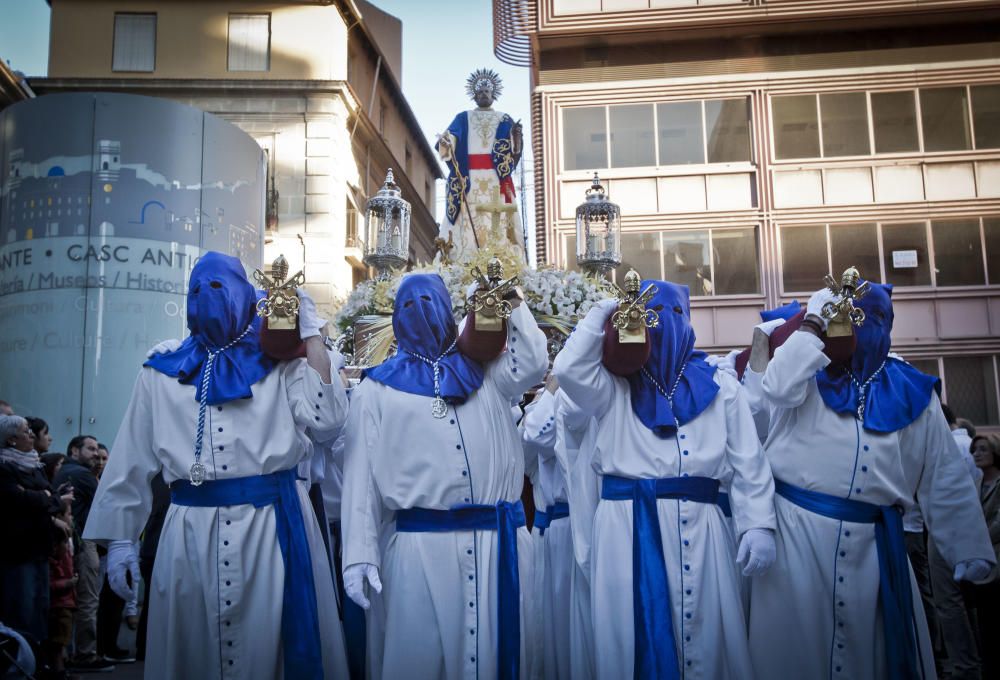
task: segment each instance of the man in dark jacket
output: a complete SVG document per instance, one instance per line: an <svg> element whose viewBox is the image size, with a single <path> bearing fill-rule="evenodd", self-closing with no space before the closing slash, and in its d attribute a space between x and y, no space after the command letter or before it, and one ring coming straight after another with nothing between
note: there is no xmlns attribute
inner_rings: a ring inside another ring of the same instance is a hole
<svg viewBox="0 0 1000 680"><path fill-rule="evenodd" d="M0 547L0 620L38 644L46 639L49 598L48 558L56 531L68 532L70 527L56 517L60 512L60 499L50 486L33 445L33 439L25 419L18 416L0 415Z"/></svg>
<svg viewBox="0 0 1000 680"><path fill-rule="evenodd" d="M100 561L97 544L92 541L82 541L80 550L76 556L76 565L79 578L77 585L77 607L74 619L74 634L76 655L69 664L69 670L86 671L96 671L109 670L114 667L97 655L97 614L101 584L99 577ZM52 484L58 488L65 483L70 483L74 491L72 510L75 530L82 536L98 484L94 468L99 451L96 439L88 435L80 435L73 438L67 446L67 458Z"/></svg>

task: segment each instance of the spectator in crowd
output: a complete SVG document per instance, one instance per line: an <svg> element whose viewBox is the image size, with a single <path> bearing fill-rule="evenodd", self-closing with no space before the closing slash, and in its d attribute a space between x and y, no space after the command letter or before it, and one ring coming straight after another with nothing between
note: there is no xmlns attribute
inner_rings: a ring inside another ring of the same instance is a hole
<svg viewBox="0 0 1000 680"><path fill-rule="evenodd" d="M81 541L79 552L75 556L76 569L79 577L76 590L77 607L74 617L75 656L68 665L70 671L107 671L114 667L97 655L97 614L101 584L100 575L100 558L97 544L92 541ZM85 529L88 515L97 489L98 480L94 472L95 462L99 454L98 444L94 436L80 435L71 440L67 448L68 456L54 483L58 487L69 481L74 489L74 498L72 508L75 529L81 536Z"/></svg>
<svg viewBox="0 0 1000 680"><path fill-rule="evenodd" d="M135 594L128 603L113 591L108 575L103 568L103 581L100 593L97 617L97 654L112 663L132 663L137 659L129 650L119 647L118 640L123 614L127 608L135 622L129 626L134 630L138 622L137 615L137 603ZM98 443L98 454L95 465L95 474L100 477L107 463L109 452L105 445ZM137 593L137 583L140 577L137 548L133 548L133 561L129 564L132 581L132 592Z"/></svg>
<svg viewBox="0 0 1000 680"><path fill-rule="evenodd" d="M108 448L102 443L97 443L98 453L94 461L93 468L94 475L99 479L102 475L107 463L109 456Z"/></svg>
<svg viewBox="0 0 1000 680"><path fill-rule="evenodd" d="M46 476L52 483L61 469L66 458L64 454L55 452L39 454Z"/></svg>
<svg viewBox="0 0 1000 680"><path fill-rule="evenodd" d="M962 458L978 488L979 481L982 477L982 472L975 464L970 453L972 439L976 434L975 427L966 419L957 417L951 408L947 404L942 404L942 409Z"/></svg>
<svg viewBox="0 0 1000 680"><path fill-rule="evenodd" d="M1000 648L997 643L1000 632L1000 566L994 566L989 578L972 586L972 602L976 611L979 636L983 678L1000 678ZM996 438L977 434L971 441L971 453L977 465L983 474L980 496L986 521L995 553L1000 559L1000 446Z"/></svg>
<svg viewBox="0 0 1000 680"><path fill-rule="evenodd" d="M149 517L142 533L141 545L139 553L139 566L142 579L146 586L143 597L143 604L139 619L136 638L137 658L141 660L145 659L150 593L149 585L152 581L152 576L155 558L161 533L167 512L170 506L170 490L163 478L162 473L158 473L151 481L152 497L152 507ZM338 569L337 576L341 575Z"/></svg>
<svg viewBox="0 0 1000 680"><path fill-rule="evenodd" d="M76 607L75 589L78 578L75 572L73 558L73 541L67 536L58 541L49 559L50 579L50 608L48 618L48 638L43 647L47 676L52 680L63 680L67 677L65 669L65 652L72 638L74 611ZM61 518L68 526L72 526L72 513L67 505Z"/></svg>
<svg viewBox="0 0 1000 680"><path fill-rule="evenodd" d="M953 578L952 569L931 540L928 545L928 561L935 615L943 649L937 660L944 676L958 680L979 680L981 663L976 647L975 636L961 587ZM966 467L973 483L978 490L983 473L976 465L970 452L971 434L968 429L971 425L962 428L953 410L946 405L941 406L956 443L956 450Z"/></svg>
<svg viewBox="0 0 1000 680"><path fill-rule="evenodd" d="M46 454L50 449L52 440L47 423L42 418L28 416L26 419L34 439L34 450L40 455Z"/></svg>
<svg viewBox="0 0 1000 680"><path fill-rule="evenodd" d="M18 416L0 415L0 547L0 621L40 644L47 636L49 600L49 556L55 536L60 532L67 537L71 528L59 518L61 511L60 499L45 476L39 457L33 449L33 438L26 419Z"/></svg>
<svg viewBox="0 0 1000 680"><path fill-rule="evenodd" d="M10 404L4 400L0 400L0 415L14 415L14 411Z"/></svg>

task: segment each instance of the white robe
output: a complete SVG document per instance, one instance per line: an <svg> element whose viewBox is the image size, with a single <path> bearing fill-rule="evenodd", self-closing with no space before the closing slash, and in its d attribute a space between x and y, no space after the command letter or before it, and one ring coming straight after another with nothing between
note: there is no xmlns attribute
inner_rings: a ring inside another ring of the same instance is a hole
<svg viewBox="0 0 1000 680"><path fill-rule="evenodd" d="M379 541L381 526L392 521L394 511L405 508L447 509L466 503L491 505L519 500L523 485L524 465L520 438L508 411L511 403L541 379L547 367L546 341L525 304L515 310L508 325L508 349L485 367L484 383L461 405L450 405L447 416L438 420L431 415L431 398L399 391L369 379L362 382L352 393L347 442L342 513L345 538L344 567L366 562L380 567L386 620L381 657L381 678L463 678L487 680L496 676L496 596L497 544L495 531L425 532L391 532L384 550ZM527 547L518 559L529 579ZM519 546L531 543L527 530L519 530ZM522 643L522 673L528 660Z"/></svg>
<svg viewBox="0 0 1000 680"><path fill-rule="evenodd" d="M570 520L566 517L551 521L543 536L539 536L535 546L541 558L536 563L542 571L537 596L539 610L542 677L551 680L571 677L570 627L572 576L575 567ZM526 411L522 424L522 434L526 450L534 454L538 465L536 501L541 500L538 509L544 510L558 502L569 502L564 468L555 451L557 440L558 396L545 389Z"/></svg>
<svg viewBox="0 0 1000 680"><path fill-rule="evenodd" d="M588 451L592 472L582 488L571 488L571 515L580 533L574 536L574 547L590 571L591 599L597 678L627 678L634 666L632 555L632 503L600 500L600 476L606 474L642 479L692 475L720 479L730 467L733 473L730 490L735 524L740 534L751 528L774 528L773 483L754 428L753 419L735 378L718 371L715 376L721 390L708 408L669 439L658 438L634 415L628 381L610 374L602 365L602 334L581 322L556 360L554 369L562 390L577 404L596 417L596 433ZM672 609L673 627L682 678L748 678L751 672L735 547L719 506L661 498L657 503Z"/></svg>
<svg viewBox="0 0 1000 680"><path fill-rule="evenodd" d="M810 490L880 505L912 506L915 495L923 511L931 535L950 564L971 558L994 559L973 485L958 456L936 395L918 419L898 432L880 434L864 430L852 414L839 415L824 404L814 374L829 363L819 339L802 331L794 333L776 352L765 373L763 383L772 414L766 450L775 478ZM756 677L879 679L888 677L878 593L879 575L873 525L842 522L811 513L780 497L774 498L778 520L777 559L773 569L754 580L751 603L750 642ZM918 586L911 575L911 587L924 677L935 678L935 668Z"/></svg>
<svg viewBox="0 0 1000 680"><path fill-rule="evenodd" d="M273 506L238 505L218 508L171 505L164 520L150 590L150 629L145 666L145 678L221 678L270 680L283 677L281 626L285 567L279 546ZM306 428L320 439L333 436L345 421L347 403L339 380L327 385L303 358L280 364L252 387L254 397L207 408L202 459L210 479L225 479L267 474L295 467L310 454L303 433ZM136 540L144 526L153 499L149 481L161 470L167 484L189 476L199 412L194 389L150 368L141 369L89 516L84 538L92 540ZM346 677L346 658L342 629L338 620L330 566L304 482L297 485L310 548L318 603L324 673L327 678Z"/></svg>

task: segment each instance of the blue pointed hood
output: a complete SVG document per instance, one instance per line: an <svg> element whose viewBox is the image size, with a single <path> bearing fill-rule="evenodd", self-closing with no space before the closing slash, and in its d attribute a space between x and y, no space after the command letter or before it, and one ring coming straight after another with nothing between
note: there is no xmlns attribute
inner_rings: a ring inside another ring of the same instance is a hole
<svg viewBox="0 0 1000 680"><path fill-rule="evenodd" d="M816 377L819 390L825 404L837 413L851 414L858 418L860 410L863 427L871 431L885 433L897 431L912 423L926 409L939 382L938 378L924 374L908 363L888 356L891 345L891 334L894 317L891 299L892 285L870 283L870 292L856 303L866 314L865 322L855 330L857 346L851 360L849 369L843 366L830 366L818 372Z"/></svg>
<svg viewBox="0 0 1000 680"><path fill-rule="evenodd" d="M196 388L195 400L201 400L205 364L208 353L235 343L213 359L208 387L208 404L215 405L241 398L252 398L252 385L264 378L275 367L276 362L264 354L260 347L259 336L261 321L255 309L259 294L247 279L242 265L237 258L211 251L204 254L193 268L189 279L187 299L187 323L190 334L178 349L172 352L154 355L143 364L178 380L183 384L194 384Z"/></svg>
<svg viewBox="0 0 1000 680"><path fill-rule="evenodd" d="M649 329L651 346L650 356L643 369L629 377L632 407L637 417L660 438L668 438L674 435L678 426L690 422L710 405L720 389L714 379L715 369L705 361L705 353L695 350L695 334L690 322L689 287L663 281L647 280L641 283L644 290L650 283L656 286L657 292L645 307L658 312L659 324L654 328ZM672 399L665 396L660 389L669 394L673 390Z"/></svg>

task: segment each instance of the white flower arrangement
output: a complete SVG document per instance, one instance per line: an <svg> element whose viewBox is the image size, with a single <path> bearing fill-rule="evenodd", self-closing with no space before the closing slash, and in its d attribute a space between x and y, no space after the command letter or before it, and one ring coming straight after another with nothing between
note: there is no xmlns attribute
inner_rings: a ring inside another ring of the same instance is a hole
<svg viewBox="0 0 1000 680"><path fill-rule="evenodd" d="M595 303L612 295L606 282L575 271L560 269L553 266L531 269L523 265L516 251L505 243L492 243L479 250L465 262L448 264L425 264L413 268L412 273L435 273L441 276L450 294L453 313L457 322L465 315L466 291L473 280L471 271L474 266L485 272L487 261L495 255L504 263L505 276L518 275L526 304L540 324L550 326L566 336ZM367 280L358 285L349 295L334 317L335 325L348 336L358 319L365 316L391 314L393 301L400 282L407 272L395 271L387 281Z"/></svg>

